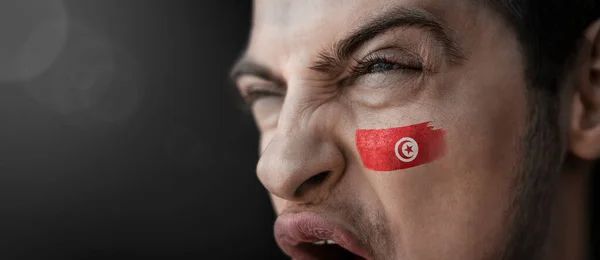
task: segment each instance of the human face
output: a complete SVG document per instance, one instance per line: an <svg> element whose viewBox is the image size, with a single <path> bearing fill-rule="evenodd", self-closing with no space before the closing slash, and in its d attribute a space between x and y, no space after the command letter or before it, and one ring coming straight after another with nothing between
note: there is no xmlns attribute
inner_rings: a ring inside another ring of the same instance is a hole
<svg viewBox="0 0 600 260"><path fill-rule="evenodd" d="M524 144L528 133L528 102L522 57L516 37L497 14L474 1L460 0L313 0L299 1L277 0L256 0L254 6L254 22L247 53L234 70L233 74L241 93L250 104L261 135L261 156L257 168L258 177L270 193L279 217L275 226L275 236L282 249L295 259L337 259L343 252L332 245L319 246L310 242L331 240L352 253L368 259L497 259L511 242L518 190L523 158L529 154ZM426 122L445 132L445 151L441 157L415 167L389 171L376 171L366 167L357 147L356 134L358 129L385 129L409 126Z"/></svg>

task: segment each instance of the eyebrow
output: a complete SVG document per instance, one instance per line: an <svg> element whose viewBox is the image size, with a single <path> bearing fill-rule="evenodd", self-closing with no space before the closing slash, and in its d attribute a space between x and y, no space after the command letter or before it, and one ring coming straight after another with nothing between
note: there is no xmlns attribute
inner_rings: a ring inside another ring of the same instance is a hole
<svg viewBox="0 0 600 260"><path fill-rule="evenodd" d="M358 48L368 41L390 30L400 27L412 27L426 30L431 33L442 45L446 54L452 63L457 63L464 59L464 55L451 35L455 33L440 19L431 13L423 9L412 7L397 7L381 14L334 44L332 49L320 52L318 61L310 68L316 71L323 72L332 72L339 68L343 62L349 58Z"/></svg>
<svg viewBox="0 0 600 260"><path fill-rule="evenodd" d="M285 86L285 82L274 74L268 67L260 64L256 62L246 54L244 54L243 58L237 61L233 67L230 73L230 80L234 85L241 76L251 75L264 80L272 82L279 86Z"/></svg>
<svg viewBox="0 0 600 260"><path fill-rule="evenodd" d="M426 30L431 33L442 46L451 63L459 63L466 58L453 37L454 33L442 20L431 13L423 9L414 7L396 7L373 18L340 40L333 44L333 47L319 52L318 59L310 69L324 73L331 73L339 70L344 62L360 47L367 42L384 33L395 28L402 27L412 27ZM243 58L238 61L231 71L230 76L232 82L236 82L241 76L248 75L254 76L283 85L283 80L275 76L270 69L265 66L253 61L245 55Z"/></svg>

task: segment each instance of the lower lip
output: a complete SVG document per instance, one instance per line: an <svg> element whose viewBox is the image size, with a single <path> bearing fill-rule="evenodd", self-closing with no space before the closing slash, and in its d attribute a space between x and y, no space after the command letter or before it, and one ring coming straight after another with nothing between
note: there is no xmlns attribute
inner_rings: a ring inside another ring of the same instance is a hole
<svg viewBox="0 0 600 260"><path fill-rule="evenodd" d="M276 239L284 244L290 244L294 246L294 248L287 248L288 250L293 251L297 250L296 246L302 243L310 243L321 240L333 240L340 246L347 249L351 249L350 251L366 259L369 259L366 253L349 232L329 223L325 219L318 215L313 213L298 213L300 214L288 215L283 215L278 218L275 225L275 229ZM278 235L282 233L286 235ZM285 230L285 232L280 231Z"/></svg>

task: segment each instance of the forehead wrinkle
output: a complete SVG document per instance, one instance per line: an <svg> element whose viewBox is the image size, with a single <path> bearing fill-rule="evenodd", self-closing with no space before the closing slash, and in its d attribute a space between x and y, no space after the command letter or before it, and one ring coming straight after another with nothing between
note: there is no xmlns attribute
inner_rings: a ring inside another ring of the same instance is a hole
<svg viewBox="0 0 600 260"><path fill-rule="evenodd" d="M291 65L296 68L300 68L312 70L319 61L323 61L328 64L334 62L326 54L335 53L336 45L336 40L346 35L348 31L354 29L361 24L393 9L408 9L424 11L426 15L435 17L445 25L448 13L447 6L453 4L451 9L463 13L466 6L473 6L464 1L409 1L390 0L378 1L354 1L350 4L345 0L257 0L255 7L259 23L253 24L253 52L257 52L262 59L270 59L264 62L274 66L273 70L285 74L286 65ZM448 61L460 63L465 57L453 42L461 46L459 38L451 37L453 41L447 41L445 37L437 38L444 44L450 47L448 54L453 58ZM452 36L457 36L450 26L443 26L446 28L434 28L433 31L441 32L446 31ZM280 19L286 23L274 22ZM303 59L297 59L300 55Z"/></svg>
<svg viewBox="0 0 600 260"><path fill-rule="evenodd" d="M306 19L317 14L324 23L336 15L332 16L332 12L324 12L324 10L335 10L336 13L339 13L340 9L348 5L346 0L256 0L254 6L254 20L255 24L270 24L283 27L289 27L292 25L302 24Z"/></svg>
<svg viewBox="0 0 600 260"><path fill-rule="evenodd" d="M335 20L344 24L351 22L346 18L353 18L357 17L356 12L365 11L361 6L368 2L370 6L374 6L373 2L362 0L266 0L255 0L254 9L254 17L255 25L262 26L266 25L279 27L283 29L296 29L300 26L311 26L309 32L314 32L315 30L326 30L330 29L331 22ZM351 13L351 17L346 17Z"/></svg>
<svg viewBox="0 0 600 260"><path fill-rule="evenodd" d="M345 9L355 12L356 6L350 5L342 5L346 0L304 0L300 1L284 0L257 0L255 7L255 19L248 50L249 54L262 63L268 66L281 77L286 78L286 70L298 68L307 69L316 55L323 42L333 42L335 35L341 30L330 30L334 28L341 28L345 23L345 17L349 14ZM344 15L334 15L326 10L333 10ZM278 21L286 21L284 23Z"/></svg>

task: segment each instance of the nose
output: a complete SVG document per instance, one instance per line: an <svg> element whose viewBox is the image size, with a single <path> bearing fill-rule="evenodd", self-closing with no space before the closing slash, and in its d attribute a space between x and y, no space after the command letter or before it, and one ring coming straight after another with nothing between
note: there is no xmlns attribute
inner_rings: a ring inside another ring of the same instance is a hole
<svg viewBox="0 0 600 260"><path fill-rule="evenodd" d="M345 160L342 152L331 137L332 127L326 125L332 120L323 118L319 120L318 115L312 115L310 120L303 120L293 116L284 117L292 120L287 120L281 117L276 131L269 143L263 151L257 166L257 174L262 183L271 194L283 199L300 203L316 203L326 198L342 176L345 169Z"/></svg>
<svg viewBox="0 0 600 260"><path fill-rule="evenodd" d="M326 197L341 175L344 168L344 160L342 154L333 143L320 140L307 133L276 134L262 154L257 166L257 173L261 182L270 193L285 200L305 203L317 201Z"/></svg>

